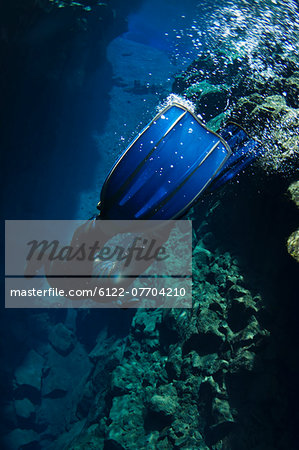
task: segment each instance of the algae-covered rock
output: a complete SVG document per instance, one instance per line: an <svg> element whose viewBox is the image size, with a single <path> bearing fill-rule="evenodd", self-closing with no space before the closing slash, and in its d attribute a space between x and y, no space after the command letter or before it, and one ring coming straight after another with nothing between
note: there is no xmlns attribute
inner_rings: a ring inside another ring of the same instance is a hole
<svg viewBox="0 0 299 450"><path fill-rule="evenodd" d="M133 320L129 336L126 342L121 361L112 371L109 385L102 401L90 416L90 420L95 420L96 414L104 414L101 428L90 432L88 439L90 443L98 436L104 439L104 448L209 448L213 445L220 446L223 439L227 440L235 425L234 399L230 398L229 390L231 386L227 384L227 375L239 377L242 387L242 373L255 373L256 355L254 351L267 336L266 332L261 326L255 316L260 306L254 299L249 289L237 283L242 282L236 260L228 252L222 253L217 250L213 254L205 248L203 242L198 243L195 247L194 261L198 271L203 273L202 279L194 281L193 291L194 303L192 310L182 310L173 308L168 310L138 310ZM224 287L216 280L233 277L236 282ZM87 432L83 431L76 442L87 442ZM239 324L232 326L233 321Z"/></svg>
<svg viewBox="0 0 299 450"><path fill-rule="evenodd" d="M294 201L298 208L299 208L299 180L294 182L289 186L288 191L289 195L290 195L292 200Z"/></svg>
<svg viewBox="0 0 299 450"><path fill-rule="evenodd" d="M264 101L256 106L252 112L252 118L259 118L263 120L269 120L275 118L286 110L286 102L285 98L279 95L272 95L266 97Z"/></svg>
<svg viewBox="0 0 299 450"><path fill-rule="evenodd" d="M178 406L176 399L174 398L170 395L160 395L156 394L150 399L149 403L149 407L150 411L155 413L159 416L163 417L167 417L169 418L173 417Z"/></svg>
<svg viewBox="0 0 299 450"><path fill-rule="evenodd" d="M298 133L299 125L299 109L292 108L287 103L287 95L276 95L264 96L257 94L253 94L238 100L230 111L229 120L233 120L245 128L248 133L259 141L263 147L263 151L262 155L259 159L259 164L266 172L275 172L290 173L295 172L298 165L299 149L299 137Z"/></svg>
<svg viewBox="0 0 299 450"><path fill-rule="evenodd" d="M281 420L276 411L263 418L264 411L270 411L280 389L274 383L265 395L256 394L267 390L264 386L278 380L273 360L266 357L269 338L268 324L272 331L274 320L262 320L266 299L270 304L274 298L267 291L259 296L260 280L251 279L251 267L246 266L246 252L262 246L258 257L268 262L267 247L257 238L247 243L249 226L243 227L241 201L236 197L241 191L235 193L237 211L233 219L241 232L235 236L225 222L233 208L211 196L210 208L202 220L195 214L195 221L193 265L193 309L137 310L121 358L116 366L112 366L105 392L100 401L95 400L88 419L93 423L100 423L101 427L81 434L81 442L93 442L93 436L100 435L104 440L104 449L159 448L213 449L228 448L256 448L257 443L265 441L264 448L275 447L275 437L266 435L270 426L281 428ZM211 116L215 126L231 112L231 117L269 145L271 156L275 145L283 159L292 158L292 152L296 152L298 116L296 97L297 81L296 64L274 54L271 61L277 63L277 69L262 74L252 71L246 57L216 52L200 56L174 83L175 91L194 101L197 113L207 120ZM95 372L89 376L96 392L100 389L101 377ZM240 261L231 242L238 239L243 243ZM238 426L235 434L245 438L241 445L233 445L231 435ZM210 226L209 220L214 215L220 222L219 228ZM246 205L252 216L259 214L260 210L255 211L255 203ZM261 213L255 225L262 233L263 217ZM224 242L218 242L221 232L231 236ZM253 435L252 440L246 441L246 433ZM278 324L280 317L274 317Z"/></svg>
<svg viewBox="0 0 299 450"><path fill-rule="evenodd" d="M287 247L289 254L299 262L299 229L298 229L291 234L287 241Z"/></svg>
<svg viewBox="0 0 299 450"><path fill-rule="evenodd" d="M213 402L212 409L213 422L209 427L207 434L207 442L211 445L215 444L220 441L224 438L229 435L233 428L235 424L232 414L231 415L229 404L226 400L215 398Z"/></svg>
<svg viewBox="0 0 299 450"><path fill-rule="evenodd" d="M288 93L287 94L286 98L289 105L294 108L299 108L299 94L298 96L299 88L299 71L295 71L294 74L283 81L283 85L284 91Z"/></svg>
<svg viewBox="0 0 299 450"><path fill-rule="evenodd" d="M250 296L243 298L235 298L232 302L228 312L227 321L230 328L233 332L237 332L244 328L248 323L252 315L258 311L254 304Z"/></svg>
<svg viewBox="0 0 299 450"><path fill-rule="evenodd" d="M247 371L252 371L254 368L256 364L256 354L247 350L240 348L236 353L235 357L230 361L229 368L229 372L232 373L238 373L241 369Z"/></svg>
<svg viewBox="0 0 299 450"><path fill-rule="evenodd" d="M199 245L197 246L196 246L193 252L193 258L196 265L201 267L202 266L208 266L210 263L213 257L211 252L205 248Z"/></svg>
<svg viewBox="0 0 299 450"><path fill-rule="evenodd" d="M233 423L234 421L231 411L229 403L226 399L217 398L217 397L213 400L212 405L212 412L214 424L212 425L214 426L226 423Z"/></svg>
<svg viewBox="0 0 299 450"><path fill-rule="evenodd" d="M109 417L111 423L107 430L106 448L134 448L138 442L144 442L145 434L143 423L143 404L138 395L134 392L120 397L114 397ZM114 440L114 444L119 446L107 447L110 440Z"/></svg>
<svg viewBox="0 0 299 450"><path fill-rule="evenodd" d="M183 360L182 355L182 348L180 344L174 344L169 346L169 352L165 368L167 372L169 381L172 381L174 378L177 379L180 377L181 372L181 368Z"/></svg>
<svg viewBox="0 0 299 450"><path fill-rule="evenodd" d="M263 95L255 93L245 97L243 97L238 100L230 113L230 118L237 121L249 131L256 132L264 127L266 123L280 119L282 119L285 114L292 112L292 108L287 106L285 97L281 95L272 95L264 97Z"/></svg>
<svg viewBox="0 0 299 450"><path fill-rule="evenodd" d="M258 346L258 343L264 341L265 337L269 336L269 332L263 329L259 323L255 316L251 316L248 325L240 331L231 339L231 343L239 346L246 347L250 346L250 345L254 344Z"/></svg>
<svg viewBox="0 0 299 450"><path fill-rule="evenodd" d="M287 241L287 249L289 253L295 260L299 262L299 227L297 230L292 233L289 237ZM295 181L290 185L288 189L288 193L291 198L298 208L299 208L299 181Z"/></svg>
<svg viewBox="0 0 299 450"><path fill-rule="evenodd" d="M299 65L297 59L282 52L280 47L275 47L267 55L269 62L264 71L256 72L247 57L241 50L234 53L233 49L224 51L219 48L212 54L203 54L189 66L185 72L177 77L173 86L174 90L194 102L197 112L204 120L209 121L207 125L216 131L229 120L234 121L244 127L250 135L260 141L264 148L264 155L259 161L259 165L266 171L294 171L299 150L299 137L298 133L299 125ZM267 52L273 47L269 44Z"/></svg>

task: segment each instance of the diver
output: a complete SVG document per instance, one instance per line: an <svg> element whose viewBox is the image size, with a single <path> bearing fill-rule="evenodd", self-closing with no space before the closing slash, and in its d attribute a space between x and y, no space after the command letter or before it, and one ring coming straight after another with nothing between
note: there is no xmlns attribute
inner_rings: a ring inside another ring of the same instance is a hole
<svg viewBox="0 0 299 450"><path fill-rule="evenodd" d="M207 189L214 190L230 180L261 153L261 147L258 142L250 138L241 127L233 123L227 123L217 134L207 128L191 110L184 105L173 102L157 114L151 122L142 130L116 162L104 182L98 207L100 214L85 223L76 230L72 238L71 246L77 248L87 240L97 240L100 248L118 233L124 233L123 220L152 220L152 228L146 232L146 240L154 240L157 248L166 242L171 232L173 219L181 219ZM85 284L90 288L116 286L126 289L132 282L132 264L129 268L123 263L93 259L85 263L84 274L89 274ZM65 275L66 263L56 260L52 261L48 260L44 263L45 273L49 283L53 288L66 283L65 279L53 278L62 271ZM133 272L136 277L143 273L151 264L150 260L133 261ZM40 268L39 261L35 269L33 265L27 267L27 275ZM77 282L82 288L82 281L74 276L70 281L73 287ZM112 230L105 226L105 220L115 221ZM165 220L163 228L155 226L155 220ZM117 278L112 277L116 270L123 275Z"/></svg>

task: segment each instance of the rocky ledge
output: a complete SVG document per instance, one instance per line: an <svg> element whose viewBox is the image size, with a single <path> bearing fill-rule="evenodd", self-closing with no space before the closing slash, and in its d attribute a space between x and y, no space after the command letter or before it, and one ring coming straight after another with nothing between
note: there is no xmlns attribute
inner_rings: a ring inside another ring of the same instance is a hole
<svg viewBox="0 0 299 450"><path fill-rule="evenodd" d="M299 227L297 230L292 233L289 237L287 241L287 246L289 254L299 262ZM291 198L298 208L299 208L299 181L296 181L291 184L288 189L288 192Z"/></svg>

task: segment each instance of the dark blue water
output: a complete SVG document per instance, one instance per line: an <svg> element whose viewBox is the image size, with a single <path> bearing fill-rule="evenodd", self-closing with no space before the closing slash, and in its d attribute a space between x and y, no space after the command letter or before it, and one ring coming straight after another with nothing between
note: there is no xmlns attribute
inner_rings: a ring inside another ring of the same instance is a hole
<svg viewBox="0 0 299 450"><path fill-rule="evenodd" d="M1 139L1 165L2 169L1 212L2 219L62 219L87 218L84 204L82 213L82 193L91 191L97 201L99 195L97 179L104 179L119 150L119 137L115 138L116 153L107 157L99 147L95 136L101 136L106 127L110 111L110 92L114 83L113 67L107 57L107 47L114 38L122 36L129 42L136 42L165 53L167 59L171 55L172 43L165 38L165 33L171 33L174 25L184 8L167 1L162 9L158 2L131 1L126 7L116 3L118 18L113 21L113 14L107 14L105 26L100 26L95 17L88 21L88 32L83 32L75 26L81 15L75 17L71 8L45 13L29 3L27 8L14 11L4 7L3 17L8 21L3 23L1 117L2 126ZM13 420L7 417L6 408L12 397L19 399L27 397L37 406L42 400L29 390L24 392L13 391L13 372L24 363L29 351L47 343L47 331L39 327L39 311L10 311L2 309L1 325L2 345L1 359L3 368L1 372L2 420L1 435L14 429ZM104 326L108 326L108 333L115 336L126 336L133 312L101 310L68 319L66 311L49 311L46 320L53 325L58 322L64 322L75 330L80 341L88 351L94 346L98 334ZM42 432L45 427L32 423L35 432ZM20 427L28 430L28 422L21 421ZM158 104L160 98L156 95L156 101L151 100L151 104ZM21 20L25 21L23 29L18 27ZM147 72L153 69L149 60ZM101 170L101 163L105 159L105 167ZM96 212L95 200L91 212ZM118 127L111 132L119 132ZM159 6L160 14L155 13Z"/></svg>
<svg viewBox="0 0 299 450"><path fill-rule="evenodd" d="M104 128L109 112L109 92L113 83L113 75L111 66L105 55L105 46L113 36L113 33L121 35L121 29L117 30L106 27L104 39L94 26L83 43L80 43L81 33L71 37L66 31L72 19L65 13L63 17L44 18L39 22L34 23L8 55L7 89L3 92L4 115L3 140L3 148L9 149L3 154L4 174L2 181L6 187L2 202L5 219L58 219L78 217L78 207L81 192L93 188L96 179L95 166L102 160L92 135L100 135ZM176 5L172 2L166 2L156 15L159 2L144 2L139 13L133 13L129 16L128 31L123 32L125 38L159 49L170 54L173 39L166 39L165 33L171 34L175 23L185 8ZM68 40L68 55L60 66L59 53L60 41ZM150 60L148 70L151 70Z"/></svg>

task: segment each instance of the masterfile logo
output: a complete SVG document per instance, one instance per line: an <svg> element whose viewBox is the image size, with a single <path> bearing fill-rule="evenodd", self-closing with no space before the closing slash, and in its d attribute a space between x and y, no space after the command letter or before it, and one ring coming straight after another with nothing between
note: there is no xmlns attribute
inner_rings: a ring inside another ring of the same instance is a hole
<svg viewBox="0 0 299 450"><path fill-rule="evenodd" d="M99 307L189 307L191 303L192 247L192 227L190 221L109 221L92 220L88 221L6 221L6 307Z"/></svg>

